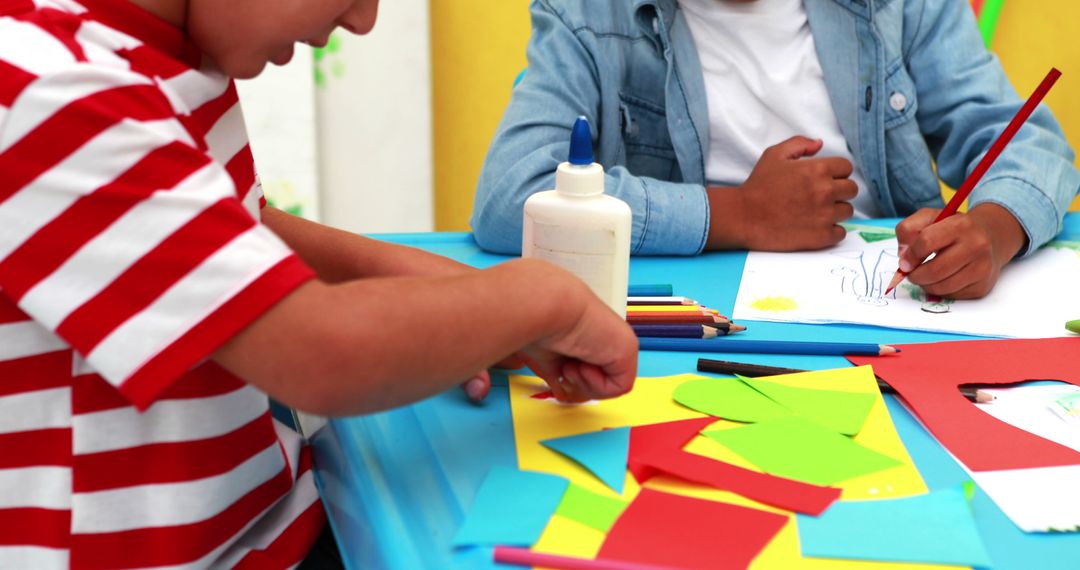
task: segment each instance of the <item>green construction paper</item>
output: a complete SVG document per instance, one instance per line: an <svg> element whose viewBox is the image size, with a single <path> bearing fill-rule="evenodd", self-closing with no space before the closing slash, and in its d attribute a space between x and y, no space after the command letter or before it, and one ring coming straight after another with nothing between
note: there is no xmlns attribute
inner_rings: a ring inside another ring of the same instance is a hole
<svg viewBox="0 0 1080 570"><path fill-rule="evenodd" d="M626 508L628 503L618 499L595 493L577 485L571 483L554 513L602 532L607 532Z"/></svg>
<svg viewBox="0 0 1080 570"><path fill-rule="evenodd" d="M900 465L900 461L867 448L847 437L807 419L795 416L790 416L736 428L703 432L704 435L724 445L767 473L819 485L832 485L852 478Z"/></svg>
<svg viewBox="0 0 1080 570"><path fill-rule="evenodd" d="M676 402L691 409L714 416L741 422L754 422L778 418L790 415L790 411L744 383L737 380L717 378L705 378L705 379L686 382L675 389L673 396Z"/></svg>
<svg viewBox="0 0 1080 570"><path fill-rule="evenodd" d="M740 380L777 403L790 410L799 416L809 419L843 434L854 435L859 433L877 397L876 393L862 393L806 388L782 384L766 380L738 376Z"/></svg>
<svg viewBox="0 0 1080 570"><path fill-rule="evenodd" d="M739 422L759 422L788 416L793 414L805 417L842 433L854 435L860 431L876 398L876 394L815 389L786 385L766 380L737 376L737 380L710 378L686 382L675 389L673 396L676 401L686 407L711 415Z"/></svg>

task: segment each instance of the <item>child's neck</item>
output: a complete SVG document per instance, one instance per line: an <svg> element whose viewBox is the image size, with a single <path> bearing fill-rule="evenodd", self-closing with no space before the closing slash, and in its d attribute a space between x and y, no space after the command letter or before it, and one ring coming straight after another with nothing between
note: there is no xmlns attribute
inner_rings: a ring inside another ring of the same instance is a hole
<svg viewBox="0 0 1080 570"><path fill-rule="evenodd" d="M136 5L181 29L185 28L187 11L188 0L127 0Z"/></svg>

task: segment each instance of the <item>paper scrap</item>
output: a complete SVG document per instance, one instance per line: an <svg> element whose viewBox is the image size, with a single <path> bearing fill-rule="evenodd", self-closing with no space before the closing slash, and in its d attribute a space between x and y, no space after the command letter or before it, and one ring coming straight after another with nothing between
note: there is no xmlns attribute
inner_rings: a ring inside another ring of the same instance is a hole
<svg viewBox="0 0 1080 570"><path fill-rule="evenodd" d="M541 444L573 460L595 475L609 487L618 493L622 493L627 471L627 460L630 442L630 427L617 428L579 434L572 436L543 440Z"/></svg>
<svg viewBox="0 0 1080 570"><path fill-rule="evenodd" d="M745 569L787 522L786 516L720 502L703 500L644 488L611 529L598 554L597 559L628 561L690 569L724 570Z"/></svg>
<svg viewBox="0 0 1080 570"><path fill-rule="evenodd" d="M564 477L497 466L491 469L481 485L465 519L452 541L454 546L482 545L499 545L530 546L537 541L555 510L560 503L569 482Z"/></svg>
<svg viewBox="0 0 1080 570"><path fill-rule="evenodd" d="M571 482L555 512L558 515L580 523L602 532L607 532L628 505L627 501L593 492Z"/></svg>
<svg viewBox="0 0 1080 570"><path fill-rule="evenodd" d="M799 537L803 555L813 557L944 564L968 566L991 567L991 562L980 537L964 490L960 487L936 491L920 496L890 500L837 502L820 517L797 516Z"/></svg>
<svg viewBox="0 0 1080 570"><path fill-rule="evenodd" d="M768 473L820 485L832 485L851 478L900 465L900 461L864 447L847 437L809 420L795 416L791 416L735 428L703 432L706 436L722 444Z"/></svg>

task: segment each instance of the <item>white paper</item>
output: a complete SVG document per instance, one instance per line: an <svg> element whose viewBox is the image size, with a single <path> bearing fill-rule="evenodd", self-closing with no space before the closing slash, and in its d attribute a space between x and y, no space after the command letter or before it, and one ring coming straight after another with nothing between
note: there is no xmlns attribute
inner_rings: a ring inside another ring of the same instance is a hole
<svg viewBox="0 0 1080 570"><path fill-rule="evenodd" d="M1066 321L1080 317L1080 242L1053 242L1027 258L1015 261L1005 267L994 290L984 298L975 300L928 302L925 292L905 280L888 296L885 289L897 268L897 242L895 237L873 241L889 231L875 227L876 234L850 230L842 243L827 250L789 253L752 252L748 254L732 317L737 320L819 323L848 323L916 330L1011 338L1045 338L1069 335L1064 326Z"/></svg>
<svg viewBox="0 0 1080 570"><path fill-rule="evenodd" d="M977 472L967 471L976 483L1020 529L1027 532L1080 531L1080 465ZM1052 411L1053 401L1062 395L1080 391L1080 387L1065 383L1053 383L982 390L998 397L994 402L974 405L985 412L1016 427L1071 448L1080 451L1080 424L1064 420Z"/></svg>

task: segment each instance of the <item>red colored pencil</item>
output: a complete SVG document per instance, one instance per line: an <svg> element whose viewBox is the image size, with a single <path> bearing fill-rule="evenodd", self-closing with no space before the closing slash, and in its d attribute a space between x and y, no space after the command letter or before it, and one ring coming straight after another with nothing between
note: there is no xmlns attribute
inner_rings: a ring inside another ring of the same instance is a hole
<svg viewBox="0 0 1080 570"><path fill-rule="evenodd" d="M994 142L989 150L967 177L950 201L939 213L932 223L936 223L956 213L959 207L1031 114L1060 76L1061 72L1055 68L1051 68L1047 75L1006 127ZM890 293L908 274L898 268L886 290L886 294Z"/></svg>

